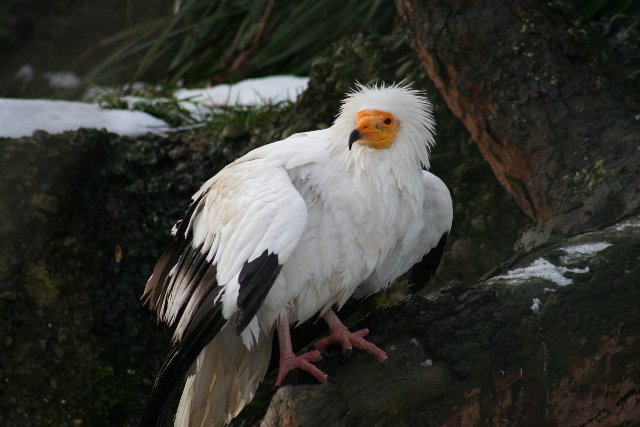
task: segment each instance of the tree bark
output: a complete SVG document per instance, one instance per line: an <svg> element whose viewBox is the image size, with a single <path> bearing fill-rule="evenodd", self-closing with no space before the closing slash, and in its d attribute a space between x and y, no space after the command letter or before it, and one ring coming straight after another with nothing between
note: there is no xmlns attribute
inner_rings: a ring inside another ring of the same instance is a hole
<svg viewBox="0 0 640 427"><path fill-rule="evenodd" d="M494 0L474 1L443 1L397 0L398 10L408 25L416 49L428 74L452 111L464 124L499 180L528 216L540 223L548 230L570 233L608 223L637 211L640 204L640 125L637 93L625 92L627 86L619 63L590 33L570 3L523 0L513 3Z"/></svg>

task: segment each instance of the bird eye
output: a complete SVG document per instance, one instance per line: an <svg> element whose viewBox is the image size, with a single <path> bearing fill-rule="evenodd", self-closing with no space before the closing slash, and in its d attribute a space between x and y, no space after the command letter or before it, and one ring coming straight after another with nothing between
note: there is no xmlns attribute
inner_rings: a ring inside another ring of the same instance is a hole
<svg viewBox="0 0 640 427"><path fill-rule="evenodd" d="M384 121L384 124L389 125L391 124L392 120L390 118L386 118Z"/></svg>

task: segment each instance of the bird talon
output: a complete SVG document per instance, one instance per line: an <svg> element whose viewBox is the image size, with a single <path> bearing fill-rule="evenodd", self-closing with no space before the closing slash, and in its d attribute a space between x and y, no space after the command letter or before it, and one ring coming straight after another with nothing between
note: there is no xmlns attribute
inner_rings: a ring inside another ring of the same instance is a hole
<svg viewBox="0 0 640 427"><path fill-rule="evenodd" d="M315 363L321 361L323 357L322 356L321 352L316 350L312 350L300 356L298 356L302 358L308 362L313 362Z"/></svg>
<svg viewBox="0 0 640 427"><path fill-rule="evenodd" d="M328 351L324 350L320 350L319 352L322 358L326 358L330 357L331 353Z"/></svg>
<svg viewBox="0 0 640 427"><path fill-rule="evenodd" d="M319 340L315 345L316 349L325 350L329 345L338 344L342 347L342 353L346 358L351 354L354 348L363 350L371 354L378 362L384 362L387 358L386 353L378 347L364 338L369 335L369 329L367 328L352 332L341 322L333 310L328 310L323 316L327 322L330 328L330 335Z"/></svg>
<svg viewBox="0 0 640 427"><path fill-rule="evenodd" d="M297 357L293 354L283 357L281 357L279 370L276 382L276 386L281 386L289 372L295 369L300 369L312 375L318 381L322 383L327 383L327 375L314 365L312 364L322 359L320 352L315 350L303 354Z"/></svg>

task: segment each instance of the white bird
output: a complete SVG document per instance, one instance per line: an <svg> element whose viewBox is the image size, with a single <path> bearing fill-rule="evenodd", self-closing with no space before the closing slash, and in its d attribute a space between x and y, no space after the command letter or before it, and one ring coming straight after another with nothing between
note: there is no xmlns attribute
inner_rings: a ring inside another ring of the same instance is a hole
<svg viewBox="0 0 640 427"><path fill-rule="evenodd" d="M383 350L363 339L369 331L349 332L332 309L341 307L351 296L363 297L379 291L415 265L412 275L426 282L437 269L452 221L452 201L445 183L428 171L430 149L434 144L434 122L429 101L419 92L402 85L366 87L360 84L343 102L334 124L328 129L304 133L258 148L224 168L199 189L186 213L173 229L174 239L157 264L142 296L162 321L175 328L171 350L158 376L141 425L160 425L167 416L167 404L187 376L174 421L175 426L219 426L232 419L252 397L269 364L273 332L277 329L280 351L280 368L276 384L281 385L290 369L301 368L323 383L328 377L312 363L321 359L318 350L296 356L292 351L289 328L320 314L327 322L332 334L315 345L321 349L335 342L346 351L354 347L364 349L381 362L388 358Z"/></svg>

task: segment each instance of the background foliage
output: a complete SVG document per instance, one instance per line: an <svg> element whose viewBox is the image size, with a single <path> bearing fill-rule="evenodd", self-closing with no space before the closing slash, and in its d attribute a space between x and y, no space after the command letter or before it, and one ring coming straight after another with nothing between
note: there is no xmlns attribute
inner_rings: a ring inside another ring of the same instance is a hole
<svg viewBox="0 0 640 427"><path fill-rule="evenodd" d="M88 79L107 79L128 74L133 79L162 79L170 84L238 80L246 77L278 73L307 74L312 62L330 44L347 35L385 35L392 32L397 16L394 2L387 0L352 0L346 1L285 0L279 1L175 0L173 14L125 30L105 40L101 45L112 48L111 53L89 74ZM577 5L585 18L592 20L621 13L640 14L640 2L632 0L579 0Z"/></svg>

